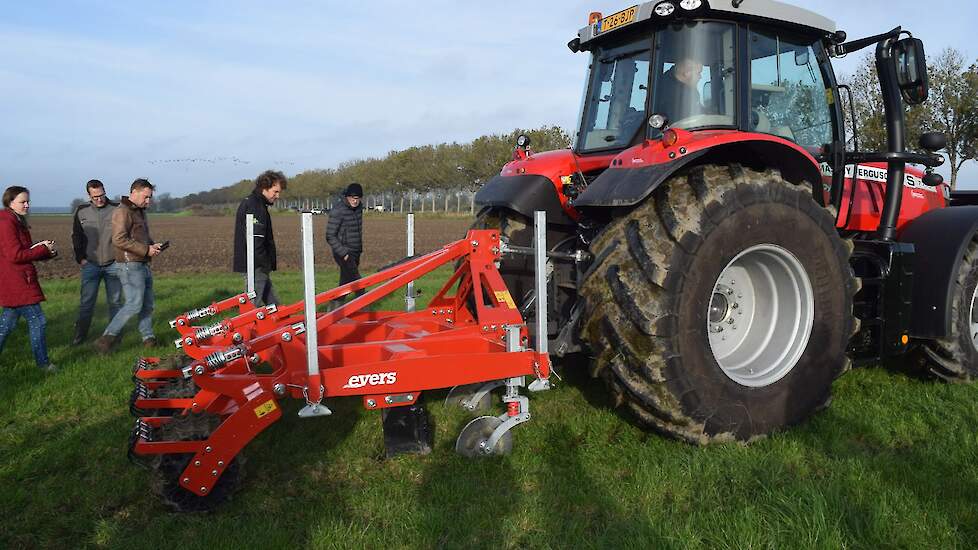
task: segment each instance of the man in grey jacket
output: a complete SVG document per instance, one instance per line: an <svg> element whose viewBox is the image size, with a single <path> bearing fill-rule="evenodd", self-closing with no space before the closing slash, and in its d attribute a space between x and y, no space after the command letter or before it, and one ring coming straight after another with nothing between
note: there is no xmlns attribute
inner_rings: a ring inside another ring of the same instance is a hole
<svg viewBox="0 0 978 550"><path fill-rule="evenodd" d="M76 262L80 265L81 275L80 305L72 345L81 344L87 337L96 304L100 284L104 281L110 320L118 312L122 305L122 285L112 266L114 262L115 252L111 241L112 235L112 213L119 204L109 200L102 181L93 179L87 182L86 187L90 202L79 206L74 213L72 241Z"/></svg>

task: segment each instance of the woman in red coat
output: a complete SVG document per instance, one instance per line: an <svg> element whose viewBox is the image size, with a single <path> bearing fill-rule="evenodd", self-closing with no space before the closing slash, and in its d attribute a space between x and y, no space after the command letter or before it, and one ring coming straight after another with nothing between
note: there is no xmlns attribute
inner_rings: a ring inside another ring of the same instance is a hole
<svg viewBox="0 0 978 550"><path fill-rule="evenodd" d="M36 270L32 262L51 258L56 255L53 241L42 241L33 245L26 219L29 208L29 192L25 187L15 186L6 189L1 199L5 210L0 211L0 305L4 308L0 317L0 352L2 352L6 339L16 326L18 319L22 316L26 319L31 347L38 367L47 372L53 372L57 370L48 358L45 332L46 319L39 303L45 299L38 281Z"/></svg>

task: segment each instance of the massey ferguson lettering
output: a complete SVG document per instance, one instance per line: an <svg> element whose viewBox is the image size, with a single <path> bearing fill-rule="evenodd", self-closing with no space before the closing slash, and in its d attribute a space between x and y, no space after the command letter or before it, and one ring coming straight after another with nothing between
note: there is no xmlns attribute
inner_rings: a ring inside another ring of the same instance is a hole
<svg viewBox="0 0 978 550"><path fill-rule="evenodd" d="M845 179L851 179L854 177L859 180L886 183L887 179L887 169L861 165L856 166L852 165L846 165L845 170ZM935 193L941 192L940 190L924 185L921 178L911 173L905 173L904 180L904 185L910 188ZM821 163L821 170L824 177L831 177L833 174L833 169L826 163ZM827 190L831 187L827 182L823 184ZM947 185L943 187L947 190Z"/></svg>
<svg viewBox="0 0 978 550"><path fill-rule="evenodd" d="M349 379L346 385L343 386L344 389L355 389L369 386L390 385L396 383L397 372L389 372L387 373L381 373L357 375L352 375Z"/></svg>

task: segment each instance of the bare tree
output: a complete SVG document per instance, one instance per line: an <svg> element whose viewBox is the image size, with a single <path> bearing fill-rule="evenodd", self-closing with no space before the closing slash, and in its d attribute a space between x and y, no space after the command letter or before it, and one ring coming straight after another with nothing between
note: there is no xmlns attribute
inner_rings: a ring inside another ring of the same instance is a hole
<svg viewBox="0 0 978 550"><path fill-rule="evenodd" d="M946 152L950 171L950 184L952 191L956 188L958 172L965 162L978 158L978 62L966 69L963 55L954 48L946 48L929 67L930 87L929 99L926 103L933 126L933 130L944 132L947 138Z"/></svg>

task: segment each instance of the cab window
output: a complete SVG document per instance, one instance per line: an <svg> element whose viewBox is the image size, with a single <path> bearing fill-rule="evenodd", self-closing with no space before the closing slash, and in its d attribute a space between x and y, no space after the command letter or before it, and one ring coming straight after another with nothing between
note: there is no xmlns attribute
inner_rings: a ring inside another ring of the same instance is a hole
<svg viewBox="0 0 978 550"><path fill-rule="evenodd" d="M749 36L749 43L751 63L750 108L749 124L752 131L776 135L793 141L814 153L820 151L823 145L832 142L832 124L830 103L833 99L831 91L827 90L812 44L807 41L775 33L751 29Z"/></svg>

